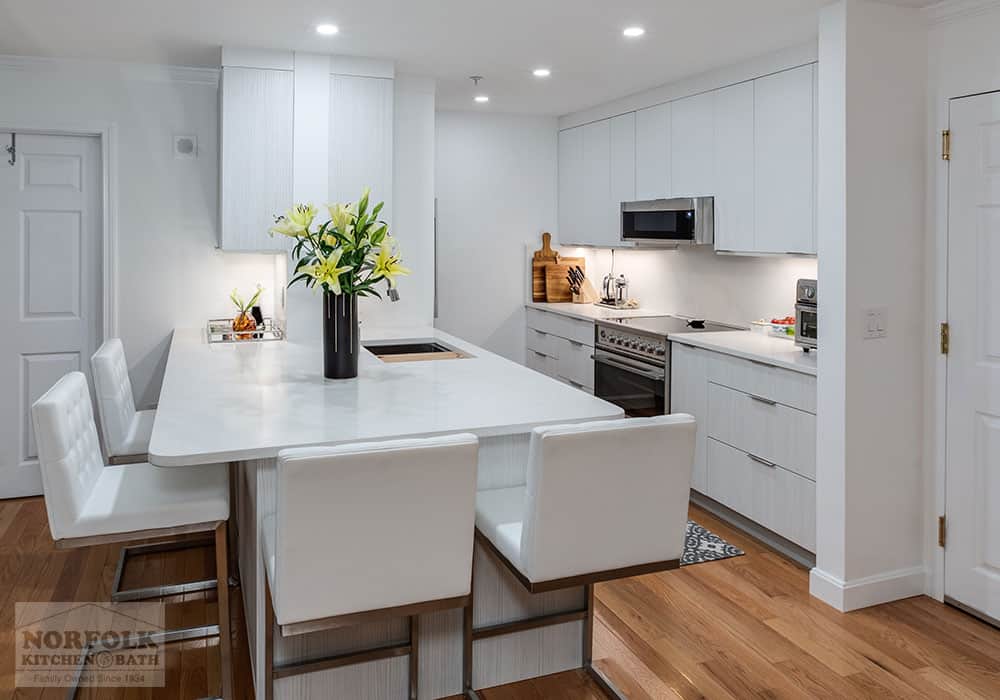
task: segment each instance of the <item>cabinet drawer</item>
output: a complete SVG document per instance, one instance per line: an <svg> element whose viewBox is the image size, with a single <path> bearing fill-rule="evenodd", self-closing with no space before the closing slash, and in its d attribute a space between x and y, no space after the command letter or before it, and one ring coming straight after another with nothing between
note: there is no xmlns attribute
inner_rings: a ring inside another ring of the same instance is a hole
<svg viewBox="0 0 1000 700"><path fill-rule="evenodd" d="M594 326L592 322L574 319L549 312L536 309L526 308L527 326L532 329L578 342L592 347L594 343Z"/></svg>
<svg viewBox="0 0 1000 700"><path fill-rule="evenodd" d="M815 518L816 506L815 483L780 467L761 464L746 453L709 437L707 447L709 496L755 522L811 552L815 552Z"/></svg>
<svg viewBox="0 0 1000 700"><path fill-rule="evenodd" d="M594 373L593 348L580 342L563 338L557 338L557 371L560 378L581 386L592 388L594 384Z"/></svg>
<svg viewBox="0 0 1000 700"><path fill-rule="evenodd" d="M708 379L713 382L814 414L816 413L816 381L814 376L779 368L762 363L713 352L708 363Z"/></svg>
<svg viewBox="0 0 1000 700"><path fill-rule="evenodd" d="M531 327L526 328L526 346L528 350L543 354L552 357L558 357L558 350L560 338Z"/></svg>
<svg viewBox="0 0 1000 700"><path fill-rule="evenodd" d="M527 353L526 366L534 370L551 377L555 377L557 373L557 359L540 352L528 349Z"/></svg>
<svg viewBox="0 0 1000 700"><path fill-rule="evenodd" d="M776 464L809 479L815 479L816 438L815 415L769 400L709 382L708 386L707 435L740 450Z"/></svg>

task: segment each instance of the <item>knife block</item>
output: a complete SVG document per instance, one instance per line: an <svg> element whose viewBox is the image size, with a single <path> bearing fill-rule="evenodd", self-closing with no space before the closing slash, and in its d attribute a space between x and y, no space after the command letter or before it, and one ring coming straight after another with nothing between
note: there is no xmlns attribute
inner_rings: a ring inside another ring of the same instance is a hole
<svg viewBox="0 0 1000 700"><path fill-rule="evenodd" d="M594 288L589 279L584 279L580 294L572 294L572 302L579 304L592 304L598 300L598 296Z"/></svg>

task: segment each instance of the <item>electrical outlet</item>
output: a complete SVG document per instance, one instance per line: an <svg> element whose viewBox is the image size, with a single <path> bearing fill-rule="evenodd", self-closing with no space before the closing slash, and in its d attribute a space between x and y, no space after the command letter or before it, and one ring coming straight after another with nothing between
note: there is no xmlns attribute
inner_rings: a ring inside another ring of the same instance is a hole
<svg viewBox="0 0 1000 700"><path fill-rule="evenodd" d="M888 313L886 307L874 307L865 310L864 319L863 339L871 339L884 338L887 334L887 327Z"/></svg>

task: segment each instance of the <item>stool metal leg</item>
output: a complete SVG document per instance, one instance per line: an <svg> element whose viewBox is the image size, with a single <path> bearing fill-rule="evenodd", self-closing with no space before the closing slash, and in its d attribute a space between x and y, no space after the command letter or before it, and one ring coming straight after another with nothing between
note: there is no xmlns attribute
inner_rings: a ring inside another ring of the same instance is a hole
<svg viewBox="0 0 1000 700"><path fill-rule="evenodd" d="M594 666L592 657L593 653L594 600L594 583L585 585L586 609L586 616L584 620L582 657L583 661L583 667L601 689L605 695L613 700L628 700L603 673Z"/></svg>
<svg viewBox="0 0 1000 700"><path fill-rule="evenodd" d="M409 663L409 696L410 700L417 700L419 688L419 615L412 615L409 619L409 636L410 640Z"/></svg>
<svg viewBox="0 0 1000 700"><path fill-rule="evenodd" d="M228 523L224 520L216 527L215 536L216 574L219 642L220 640L220 672L222 687L222 696L224 700L232 700L233 696L232 653L232 640L230 620L228 566Z"/></svg>
<svg viewBox="0 0 1000 700"><path fill-rule="evenodd" d="M127 561L130 557L146 554L212 546L214 541L211 537L193 540L176 540L144 545L122 546L112 588L111 602L126 602L153 599L209 590L216 587L216 580L212 579L135 589L121 590L121 582Z"/></svg>

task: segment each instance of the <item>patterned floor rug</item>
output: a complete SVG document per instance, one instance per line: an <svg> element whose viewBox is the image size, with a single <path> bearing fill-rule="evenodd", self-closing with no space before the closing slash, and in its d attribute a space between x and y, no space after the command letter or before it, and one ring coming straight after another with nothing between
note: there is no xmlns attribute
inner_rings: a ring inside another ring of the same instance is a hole
<svg viewBox="0 0 1000 700"><path fill-rule="evenodd" d="M681 560L681 566L689 565L741 556L745 555L743 551L727 542L717 535L694 522L689 520L687 526L684 550Z"/></svg>

